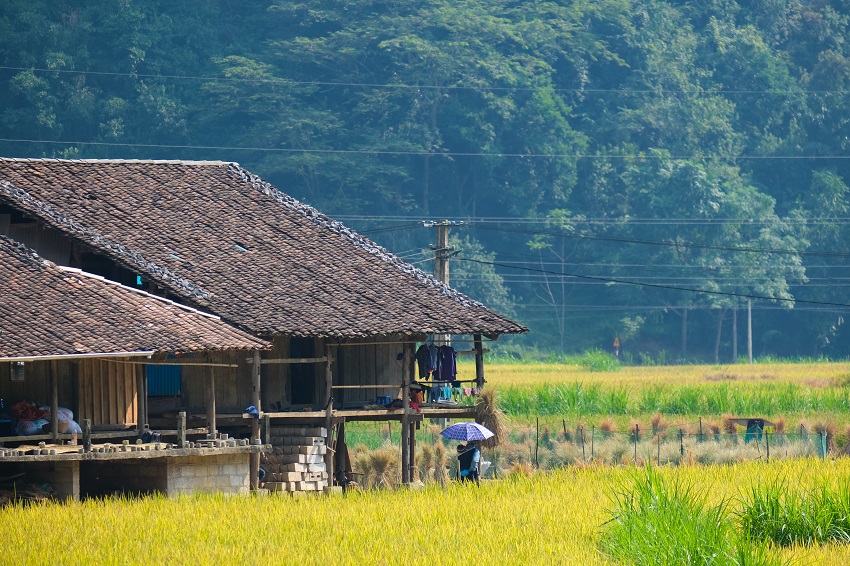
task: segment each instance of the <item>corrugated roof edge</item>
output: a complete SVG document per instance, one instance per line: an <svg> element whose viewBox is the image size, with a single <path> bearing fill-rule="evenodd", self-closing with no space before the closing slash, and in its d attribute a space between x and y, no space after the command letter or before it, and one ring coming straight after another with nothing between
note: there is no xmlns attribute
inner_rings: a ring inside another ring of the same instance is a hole
<svg viewBox="0 0 850 566"><path fill-rule="evenodd" d="M118 256L124 258L128 265L136 266L140 270L154 275L182 290L189 295L203 299L210 298L210 294L187 280L174 274L169 270L146 260L141 254L128 250L125 246L111 241L97 233L80 227L71 219L48 204L35 198L25 191L4 180L0 180L0 191L23 206L29 211L37 214L47 221L73 234L80 240L88 245L93 245L101 249L107 249ZM31 160L35 161L47 161L45 160Z"/></svg>
<svg viewBox="0 0 850 566"><path fill-rule="evenodd" d="M468 307L478 307L490 310L483 304L450 287L433 276L410 264L403 261L387 250L339 222L332 219L311 206L303 203L281 191L266 181L235 163L229 163L229 170L257 190L273 198L290 209L301 214L316 224L344 237L362 249L408 274L439 289L442 294Z"/></svg>

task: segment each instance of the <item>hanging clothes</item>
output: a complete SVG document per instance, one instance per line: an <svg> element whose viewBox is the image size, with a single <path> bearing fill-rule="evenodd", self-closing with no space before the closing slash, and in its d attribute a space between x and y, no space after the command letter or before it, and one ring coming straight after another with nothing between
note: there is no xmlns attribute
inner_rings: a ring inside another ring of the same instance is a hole
<svg viewBox="0 0 850 566"><path fill-rule="evenodd" d="M435 348L430 348L427 344L423 344L416 350L415 357L419 370L419 378L428 378L436 369L436 364L432 360L433 358L431 350Z"/></svg>
<svg viewBox="0 0 850 566"><path fill-rule="evenodd" d="M454 381L456 376L456 352L451 346L443 345L438 348L438 356L437 379L444 381Z"/></svg>

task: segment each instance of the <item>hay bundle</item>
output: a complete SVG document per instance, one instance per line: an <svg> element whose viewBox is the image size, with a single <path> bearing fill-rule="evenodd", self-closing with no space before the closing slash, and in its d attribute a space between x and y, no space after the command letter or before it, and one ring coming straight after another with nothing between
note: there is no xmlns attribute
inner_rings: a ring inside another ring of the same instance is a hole
<svg viewBox="0 0 850 566"><path fill-rule="evenodd" d="M494 436L479 443L482 448L494 448L503 442L506 438L508 432L504 414L497 406L497 402L495 390L489 389L481 392L478 398L475 406L476 416L476 422L486 427L495 434Z"/></svg>

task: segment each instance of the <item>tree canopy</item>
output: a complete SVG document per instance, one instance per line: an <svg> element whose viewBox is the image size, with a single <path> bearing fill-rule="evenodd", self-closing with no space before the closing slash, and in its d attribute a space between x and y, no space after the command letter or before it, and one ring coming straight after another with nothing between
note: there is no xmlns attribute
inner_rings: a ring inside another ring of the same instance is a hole
<svg viewBox="0 0 850 566"><path fill-rule="evenodd" d="M0 155L15 157L208 159L236 160L290 194L355 227L393 251L418 250L416 258L428 270L426 247L433 235L416 220L464 219L453 231L455 286L526 323L533 331L518 344L558 353L609 347L619 335L623 351L728 361L738 350L730 332L734 311L752 300L756 354L850 356L850 342L844 328L850 197L850 2L843 0L562 0L523 2L508 0L389 2L379 0L166 2L159 0L6 0L0 8Z"/></svg>

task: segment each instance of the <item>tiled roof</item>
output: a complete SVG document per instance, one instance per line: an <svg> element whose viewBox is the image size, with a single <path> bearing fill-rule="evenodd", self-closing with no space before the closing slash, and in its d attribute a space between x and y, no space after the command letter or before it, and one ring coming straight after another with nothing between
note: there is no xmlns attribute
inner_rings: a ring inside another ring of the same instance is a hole
<svg viewBox="0 0 850 566"><path fill-rule="evenodd" d="M137 290L131 289L75 269L63 268L43 259L27 248L4 236L0 236L0 358L79 355L154 351L167 353L231 349L264 349L266 343L221 321L216 317Z"/></svg>
<svg viewBox="0 0 850 566"><path fill-rule="evenodd" d="M93 161L0 159L0 201L26 212L50 226L110 256L115 261L187 300L259 335L286 334L301 336L364 336L402 333L498 334L526 332L525 328L445 285L348 228L287 195L234 163L155 161Z"/></svg>

